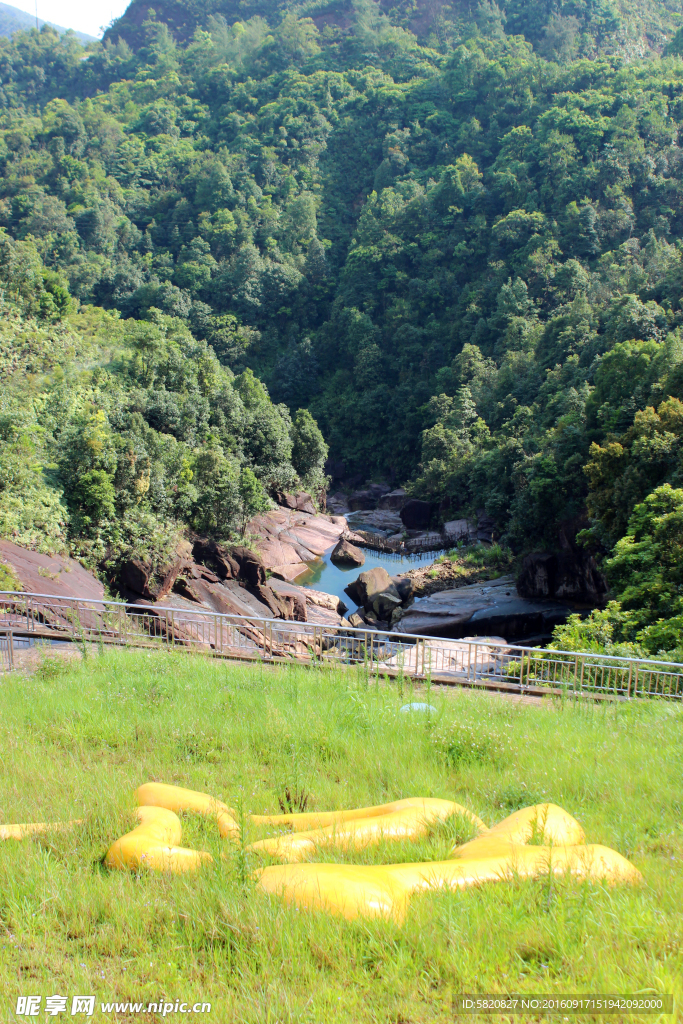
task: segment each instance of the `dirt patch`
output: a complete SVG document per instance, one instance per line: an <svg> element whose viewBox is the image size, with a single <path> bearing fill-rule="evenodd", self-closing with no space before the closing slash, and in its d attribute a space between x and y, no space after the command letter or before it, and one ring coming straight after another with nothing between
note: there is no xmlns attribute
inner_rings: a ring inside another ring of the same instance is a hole
<svg viewBox="0 0 683 1024"><path fill-rule="evenodd" d="M28 674L32 674L42 669L65 664L82 658L82 653L75 644L64 644L58 646L47 644L37 644L30 647L14 648L14 671Z"/></svg>
<svg viewBox="0 0 683 1024"><path fill-rule="evenodd" d="M472 565L461 559L452 559L446 558L430 565L422 566L401 575L413 581L415 587L414 596L418 598L429 596L435 593L496 579L510 571L509 567L501 568L488 566Z"/></svg>

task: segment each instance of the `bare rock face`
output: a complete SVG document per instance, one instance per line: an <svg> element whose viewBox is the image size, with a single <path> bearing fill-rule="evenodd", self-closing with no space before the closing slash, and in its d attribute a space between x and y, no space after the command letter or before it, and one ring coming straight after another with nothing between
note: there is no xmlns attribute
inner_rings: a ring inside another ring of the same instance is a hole
<svg viewBox="0 0 683 1024"><path fill-rule="evenodd" d="M569 599L594 604L603 603L607 588L606 581L598 569L593 557L584 552L566 549L556 553L548 552L533 552L524 558L520 574L517 581L517 590L522 597L531 599L546 598Z"/></svg>
<svg viewBox="0 0 683 1024"><path fill-rule="evenodd" d="M0 559L9 566L20 583L23 591L29 593L99 600L104 600L104 588L102 583L75 560L64 556L43 554L22 548L8 540L2 539L0 543Z"/></svg>
<svg viewBox="0 0 683 1024"><path fill-rule="evenodd" d="M282 570L279 575L289 576L284 567L308 562L320 556L337 542L345 527L345 520L319 515L314 515L304 511L280 508L255 516L248 524L247 531L266 568L272 570Z"/></svg>
<svg viewBox="0 0 683 1024"><path fill-rule="evenodd" d="M335 547L330 556L330 560L336 565L341 566L354 566L361 567L365 562L365 555L363 551L346 540L341 539Z"/></svg>
<svg viewBox="0 0 683 1024"><path fill-rule="evenodd" d="M479 634L497 634L511 641L525 637L548 638L556 625L565 622L572 609L557 601L542 598L531 600L520 597L512 577L502 577L496 580L440 592L415 601L402 617L396 628L396 632L441 637L459 638Z"/></svg>
<svg viewBox="0 0 683 1024"><path fill-rule="evenodd" d="M149 586L152 570L151 566L137 558L131 558L122 565L119 575L119 582L125 589L153 601L154 596L151 592Z"/></svg>
<svg viewBox="0 0 683 1024"><path fill-rule="evenodd" d="M233 558L227 548L211 540L199 540L195 541L192 550L192 556L195 562L204 564L211 567L221 579L235 579L239 576L240 568L239 562Z"/></svg>

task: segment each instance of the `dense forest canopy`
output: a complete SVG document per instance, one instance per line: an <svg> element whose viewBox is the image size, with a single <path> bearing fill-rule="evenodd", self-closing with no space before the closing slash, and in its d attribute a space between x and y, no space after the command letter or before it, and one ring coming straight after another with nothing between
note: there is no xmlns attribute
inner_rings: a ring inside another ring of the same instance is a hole
<svg viewBox="0 0 683 1024"><path fill-rule="evenodd" d="M683 34L679 2L584 0L432 5L355 0L301 5L265 0L134 3L100 43L86 46L47 27L0 40L0 215L4 312L0 519L4 530L30 538L57 537L107 558L133 544L145 515L168 537L179 526L228 533L277 486L322 487L326 443L344 474L389 477L451 518L484 508L516 550L554 543L558 522L590 515L589 540L607 556L634 527L634 510L665 484L680 485L683 419L681 122L683 115ZM16 526L17 458L31 478L37 505ZM70 448L86 453L68 467ZM19 459L22 444L37 454Z"/></svg>

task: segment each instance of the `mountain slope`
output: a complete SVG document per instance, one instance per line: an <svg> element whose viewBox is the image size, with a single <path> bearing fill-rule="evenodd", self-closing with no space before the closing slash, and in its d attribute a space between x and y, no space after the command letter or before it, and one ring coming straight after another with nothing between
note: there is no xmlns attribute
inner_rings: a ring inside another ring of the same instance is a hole
<svg viewBox="0 0 683 1024"><path fill-rule="evenodd" d="M409 31L423 44L445 50L458 39L465 26L475 21L483 32L495 31L524 36L539 53L562 60L582 56L617 53L630 59L643 56L649 51L660 52L666 41L680 25L680 4L673 0L561 0L505 0L499 5L489 0L476 4L461 0L449 4L438 0L378 0L312 0L299 4L283 0L162 0L154 6L157 19L167 24L178 42L188 43L196 28L206 28L210 17L221 16L230 24L257 16L276 23L288 12L299 17L310 17L319 30L329 29L347 32L360 20L386 17L390 25ZM122 17L107 30L104 38L113 41L120 37L136 50L145 41L141 30L150 6L149 0L133 0Z"/></svg>
<svg viewBox="0 0 683 1024"><path fill-rule="evenodd" d="M0 4L0 36L9 36L20 30L29 30L36 27L36 18L22 10L5 4ZM68 31L67 29L37 18L37 27L39 28L46 24L51 25L58 33L62 34ZM94 37L87 34L73 30L77 38L84 43L94 41Z"/></svg>

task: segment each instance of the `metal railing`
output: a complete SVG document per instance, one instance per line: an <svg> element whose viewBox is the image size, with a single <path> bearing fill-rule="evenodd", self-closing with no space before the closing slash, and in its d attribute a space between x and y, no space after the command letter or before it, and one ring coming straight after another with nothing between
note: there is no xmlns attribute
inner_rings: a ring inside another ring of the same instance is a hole
<svg viewBox="0 0 683 1024"><path fill-rule="evenodd" d="M657 696L683 700L683 664L587 653L523 647L477 640L453 640L305 622L221 614L201 608L141 605L0 591L0 633L9 637L8 652L14 636L136 646L180 647L231 658L270 661L293 660L319 664L357 665L370 676L377 674L527 693L627 698Z"/></svg>
<svg viewBox="0 0 683 1024"><path fill-rule="evenodd" d="M452 546L440 533L434 532L424 537L407 538L400 540L393 540L382 535L359 528L353 531L347 530L342 535L342 539L346 539L357 546L366 547L399 557L405 557L421 553L440 551Z"/></svg>
<svg viewBox="0 0 683 1024"><path fill-rule="evenodd" d="M14 667L14 651L13 634L12 630L0 630L0 669L12 671Z"/></svg>

